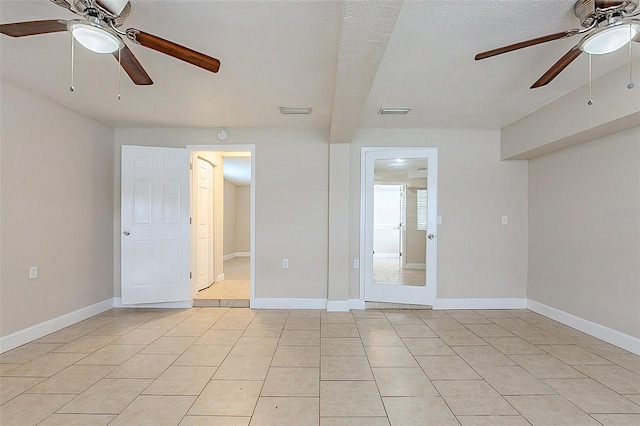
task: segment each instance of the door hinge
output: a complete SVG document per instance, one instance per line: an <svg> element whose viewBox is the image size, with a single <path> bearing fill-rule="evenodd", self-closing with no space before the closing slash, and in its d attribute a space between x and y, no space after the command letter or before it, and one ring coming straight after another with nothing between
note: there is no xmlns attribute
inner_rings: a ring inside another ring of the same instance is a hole
<svg viewBox="0 0 640 426"><path fill-rule="evenodd" d="M189 168L191 171L193 169L193 165L190 161Z"/></svg>
<svg viewBox="0 0 640 426"><path fill-rule="evenodd" d="M189 275L191 276L188 278L192 279L192 272L191 271Z"/></svg>
<svg viewBox="0 0 640 426"><path fill-rule="evenodd" d="M189 223L192 224L192 219L191 216L189 219Z"/></svg>

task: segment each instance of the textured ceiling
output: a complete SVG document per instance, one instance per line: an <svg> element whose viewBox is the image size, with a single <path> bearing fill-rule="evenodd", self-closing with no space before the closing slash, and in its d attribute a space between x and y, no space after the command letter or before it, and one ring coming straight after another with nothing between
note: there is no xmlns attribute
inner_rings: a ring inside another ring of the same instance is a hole
<svg viewBox="0 0 640 426"><path fill-rule="evenodd" d="M75 92L70 93L70 36L67 32L14 39L0 36L1 76L11 82L114 127L151 126L312 128L338 130L345 135L357 128L500 128L583 85L588 81L587 58L584 54L548 86L530 91L529 86L580 39L576 36L477 62L472 59L476 52L575 27L578 23L572 12L574 0L513 0L405 1L397 19L384 15L398 7L381 7L381 2L303 1L166 1L132 0L132 11L124 26L141 29L221 59L221 72L213 74L145 48L128 44L155 82L154 86L136 87L122 74L122 100L117 101L118 65L110 55L98 55L76 48ZM40 19L71 19L75 16L46 0L0 1L0 23ZM594 58L594 78L626 63L628 51ZM390 30L380 29L362 38L344 31L350 26L391 22ZM311 106L314 112L308 116L284 116L279 113L279 106ZM414 110L406 116L378 116L380 106L411 106ZM337 107L350 112L356 108L363 113L343 118Z"/></svg>

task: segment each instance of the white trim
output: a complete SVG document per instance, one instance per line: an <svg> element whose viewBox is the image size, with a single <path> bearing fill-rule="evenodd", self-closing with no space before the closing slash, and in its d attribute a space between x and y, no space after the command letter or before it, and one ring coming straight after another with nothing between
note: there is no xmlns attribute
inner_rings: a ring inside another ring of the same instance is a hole
<svg viewBox="0 0 640 426"><path fill-rule="evenodd" d="M588 320L558 309L530 299L527 300L527 308L539 314L557 321L568 326L631 352L640 356L640 339L594 322Z"/></svg>
<svg viewBox="0 0 640 426"><path fill-rule="evenodd" d="M77 310L43 322L0 338L0 353L7 351L74 324L113 308L114 301L111 298L106 300Z"/></svg>
<svg viewBox="0 0 640 426"><path fill-rule="evenodd" d="M527 306L527 298L456 298L454 299L437 299L433 305L433 309L525 309Z"/></svg>
<svg viewBox="0 0 640 426"><path fill-rule="evenodd" d="M216 282L220 282L225 280L225 274L223 273L219 275L218 276L216 280Z"/></svg>
<svg viewBox="0 0 640 426"><path fill-rule="evenodd" d="M327 311L332 312L348 312L350 309L350 305L349 300L333 300L327 302Z"/></svg>
<svg viewBox="0 0 640 426"><path fill-rule="evenodd" d="M232 259L236 257L250 257L251 253L249 252L235 252L223 256L223 259L224 261Z"/></svg>
<svg viewBox="0 0 640 426"><path fill-rule="evenodd" d="M193 302L191 299L187 301L165 302L156 303L138 304L131 304L123 305L121 301L121 297L114 297L113 302L113 307L122 308L180 308L178 309L193 308Z"/></svg>
<svg viewBox="0 0 640 426"><path fill-rule="evenodd" d="M350 309L355 310L364 310L365 308L365 300L363 299L349 299L349 303Z"/></svg>
<svg viewBox="0 0 640 426"><path fill-rule="evenodd" d="M406 263L404 267L404 269L415 270L425 270L426 268L426 264L424 263Z"/></svg>
<svg viewBox="0 0 640 426"><path fill-rule="evenodd" d="M250 303L250 307L253 309L327 309L327 299L305 298L251 298Z"/></svg>
<svg viewBox="0 0 640 426"><path fill-rule="evenodd" d="M374 253L373 256L375 258L398 258L399 260L400 254L401 253L396 253L398 252L394 253Z"/></svg>

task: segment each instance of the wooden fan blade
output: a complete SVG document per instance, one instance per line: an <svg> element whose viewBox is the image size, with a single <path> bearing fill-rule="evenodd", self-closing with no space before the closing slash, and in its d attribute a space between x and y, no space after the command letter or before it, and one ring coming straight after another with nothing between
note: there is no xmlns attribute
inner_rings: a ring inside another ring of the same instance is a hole
<svg viewBox="0 0 640 426"><path fill-rule="evenodd" d="M153 82L133 53L126 45L120 51L120 64L123 69L129 76L135 85L151 85ZM118 61L118 50L112 54Z"/></svg>
<svg viewBox="0 0 640 426"><path fill-rule="evenodd" d="M479 60L528 47L547 42L573 36L573 35L578 34L579 30L575 29L565 31L521 42L479 53L475 56L475 60Z"/></svg>
<svg viewBox="0 0 640 426"><path fill-rule="evenodd" d="M221 62L217 59L164 39L141 31L129 29L127 32L128 37L134 41L146 47L168 55L217 74Z"/></svg>
<svg viewBox="0 0 640 426"><path fill-rule="evenodd" d="M577 44L559 60L539 79L531 86L531 89L537 88L548 84L561 72L577 58L582 53Z"/></svg>
<svg viewBox="0 0 640 426"><path fill-rule="evenodd" d="M67 27L65 21L55 20L41 20L37 21L30 21L4 24L0 25L0 33L13 37L20 37L57 32L67 31Z"/></svg>

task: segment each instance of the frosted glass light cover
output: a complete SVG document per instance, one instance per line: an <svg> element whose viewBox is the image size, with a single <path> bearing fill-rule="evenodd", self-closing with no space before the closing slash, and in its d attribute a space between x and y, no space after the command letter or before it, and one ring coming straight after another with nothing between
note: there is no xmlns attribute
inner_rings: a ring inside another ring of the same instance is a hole
<svg viewBox="0 0 640 426"><path fill-rule="evenodd" d="M621 25L609 28L605 28L600 31L593 33L584 40L581 45L581 48L584 52L597 55L610 53L622 47L631 41L635 37L638 32L637 26L629 24L630 25Z"/></svg>
<svg viewBox="0 0 640 426"><path fill-rule="evenodd" d="M81 45L90 50L97 53L113 53L122 47L122 41L115 36L106 31L87 24L77 24L73 26L72 31L73 36Z"/></svg>

